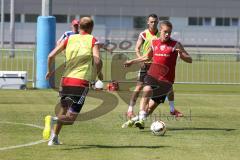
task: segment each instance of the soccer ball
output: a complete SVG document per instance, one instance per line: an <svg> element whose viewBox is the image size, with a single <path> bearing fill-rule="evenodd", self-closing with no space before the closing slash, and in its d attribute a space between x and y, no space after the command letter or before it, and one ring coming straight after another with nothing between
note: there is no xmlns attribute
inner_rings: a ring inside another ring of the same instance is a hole
<svg viewBox="0 0 240 160"><path fill-rule="evenodd" d="M98 80L95 84L95 89L98 90L102 90L104 86L103 82L100 80Z"/></svg>
<svg viewBox="0 0 240 160"><path fill-rule="evenodd" d="M150 128L152 133L155 135L159 136L163 136L165 134L166 130L166 126L164 122L162 121L156 121L152 123Z"/></svg>

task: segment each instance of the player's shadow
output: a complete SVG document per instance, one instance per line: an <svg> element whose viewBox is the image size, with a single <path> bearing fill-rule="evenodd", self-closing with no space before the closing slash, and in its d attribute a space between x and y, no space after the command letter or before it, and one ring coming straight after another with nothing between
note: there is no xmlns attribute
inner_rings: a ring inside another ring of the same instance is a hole
<svg viewBox="0 0 240 160"><path fill-rule="evenodd" d="M184 127L182 128L167 128L167 131L186 131L184 130L189 131L227 131L227 132L236 130L237 129L229 128L198 128L194 127L186 128L188 127ZM139 130L142 132L152 132L149 130Z"/></svg>
<svg viewBox="0 0 240 160"><path fill-rule="evenodd" d="M194 127L186 128L188 127L184 127L182 128L168 128L169 131L180 131L187 130L192 131L190 130L197 131L205 131L203 130L208 131L233 131L237 129L229 128L198 128Z"/></svg>
<svg viewBox="0 0 240 160"><path fill-rule="evenodd" d="M143 146L139 145L141 146L135 145L137 146L131 145L123 145L119 146L115 145L101 145L95 144L97 145L92 144L94 145L67 145L73 148L64 148L61 150L71 150L86 149L92 149L96 148L103 149L122 149L120 148L125 149L123 148L132 149L144 148L147 149L153 149L166 148L171 146L162 146L158 145L154 146Z"/></svg>

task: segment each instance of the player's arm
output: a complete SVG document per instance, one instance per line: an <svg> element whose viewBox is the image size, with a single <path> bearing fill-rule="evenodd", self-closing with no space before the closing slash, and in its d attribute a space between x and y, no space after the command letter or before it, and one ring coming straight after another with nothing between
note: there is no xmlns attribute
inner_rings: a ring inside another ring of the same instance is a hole
<svg viewBox="0 0 240 160"><path fill-rule="evenodd" d="M57 44L57 46L61 44L61 43L66 37L65 32L57 41L56 46Z"/></svg>
<svg viewBox="0 0 240 160"><path fill-rule="evenodd" d="M136 64L142 62L148 61L151 60L153 53L152 47L149 47L147 54L146 54L135 59L129 60L124 63L124 66L127 67L131 66L132 64Z"/></svg>
<svg viewBox="0 0 240 160"><path fill-rule="evenodd" d="M139 35L135 48L135 52L137 57L141 57L141 49L142 45L144 42L144 40L141 35Z"/></svg>
<svg viewBox="0 0 240 160"><path fill-rule="evenodd" d="M182 60L188 63L192 63L192 58L184 48L181 43L178 42L177 46L176 47L176 51L177 51L179 55Z"/></svg>
<svg viewBox="0 0 240 160"><path fill-rule="evenodd" d="M94 63L96 66L98 78L101 80L103 80L103 75L101 71L102 69L102 60L100 59L100 55L98 43L97 45L96 43L93 47L93 57Z"/></svg>
<svg viewBox="0 0 240 160"><path fill-rule="evenodd" d="M46 79L49 79L50 77L54 72L55 71L51 70L53 62L54 62L56 55L57 55L62 52L65 48L65 45L63 40L61 43L52 50L48 56L48 69L46 75Z"/></svg>
<svg viewBox="0 0 240 160"><path fill-rule="evenodd" d="M61 41L60 39L56 42L56 46L60 45Z"/></svg>

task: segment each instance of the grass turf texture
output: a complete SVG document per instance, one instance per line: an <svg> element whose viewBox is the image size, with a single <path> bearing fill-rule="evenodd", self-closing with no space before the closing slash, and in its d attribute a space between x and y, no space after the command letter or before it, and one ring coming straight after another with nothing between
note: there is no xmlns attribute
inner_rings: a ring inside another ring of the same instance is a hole
<svg viewBox="0 0 240 160"><path fill-rule="evenodd" d="M128 159L135 160L143 159L152 160L176 159L181 160L215 160L213 159L222 160L227 159L238 160L240 156L239 150L240 146L239 115L240 110L239 106L240 90L240 86L236 85L179 85L175 85L176 97L175 107L186 114L186 118L175 119L169 115L169 108L167 104L162 105L154 112L156 116L163 115L162 119L166 124L168 129L164 137L153 136L149 130L151 119L147 121L145 130L140 131L136 128L121 129L121 125L124 121L123 113L127 110L127 104L122 101L115 92L113 94L118 97L118 105L114 110L98 118L87 121L76 122L73 126L64 126L59 139L65 144L60 146L48 147L47 143L43 143L27 147L0 151L0 160L18 160L23 159L28 160L54 159L69 160L73 159L92 160L101 160L105 159L112 160ZM50 90L29 90L25 91L15 90L0 90L0 122L4 121L21 123L28 123L43 126L43 120L45 115L50 114L54 115L54 107L57 102L57 92ZM0 148L33 142L41 139L42 130L28 126L13 124L8 124L0 123ZM86 99L85 105L82 111L83 113L95 108L103 101L90 97ZM191 119L188 117L191 109ZM105 101L112 101L106 98Z"/></svg>

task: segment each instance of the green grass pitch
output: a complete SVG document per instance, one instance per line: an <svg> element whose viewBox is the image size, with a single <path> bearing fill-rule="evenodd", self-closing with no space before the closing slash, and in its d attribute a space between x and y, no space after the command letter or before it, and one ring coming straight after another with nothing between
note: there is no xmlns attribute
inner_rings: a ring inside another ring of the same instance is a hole
<svg viewBox="0 0 240 160"><path fill-rule="evenodd" d="M87 121L78 121L72 126L65 126L61 132L60 139L64 144L59 146L48 147L46 142L40 143L42 131L38 126L43 126L43 120L45 115L49 114L54 115L54 107L58 101L57 92L53 90L0 90L0 160L52 160L54 159L67 160L79 159L84 160L167 160L175 159L182 160L238 160L240 156L239 150L240 146L240 129L239 124L240 118L239 113L240 85L182 85L179 84L175 86L176 107L185 114L185 118L175 119L169 115L169 109L167 102L159 107L155 112L154 118L161 115L162 120L167 124L167 131L165 136L161 137L152 135L149 129L152 119L149 119L146 124L146 129L141 131L136 128L121 129L121 125L125 119L123 115L127 108L127 104L119 97L117 93L109 93L111 96L102 99L98 99L91 97L87 97L82 113L85 113L92 110L105 101L111 103L111 97L115 97L117 101L117 106L111 111L106 114ZM99 92L90 91L89 95L99 94ZM25 144L33 144L29 146L19 146ZM34 144L34 142L39 142L39 144ZM18 146L20 148L13 148Z"/></svg>

